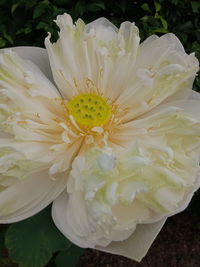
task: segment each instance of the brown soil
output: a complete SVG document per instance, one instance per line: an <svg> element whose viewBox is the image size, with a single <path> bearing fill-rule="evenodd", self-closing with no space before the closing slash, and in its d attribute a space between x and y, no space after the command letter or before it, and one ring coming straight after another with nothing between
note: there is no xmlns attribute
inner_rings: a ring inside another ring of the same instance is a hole
<svg viewBox="0 0 200 267"><path fill-rule="evenodd" d="M95 250L87 249L81 258L79 263L77 267L148 267L200 267L200 212L186 211L170 218L169 218L158 236L154 242L147 255L142 261L141 263L138 263L123 257L105 253L101 252Z"/></svg>

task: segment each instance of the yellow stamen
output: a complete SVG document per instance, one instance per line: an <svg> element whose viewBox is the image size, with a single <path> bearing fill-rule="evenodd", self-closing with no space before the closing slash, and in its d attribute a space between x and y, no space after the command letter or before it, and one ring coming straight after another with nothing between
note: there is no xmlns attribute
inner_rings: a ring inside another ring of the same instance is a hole
<svg viewBox="0 0 200 267"><path fill-rule="evenodd" d="M86 94L81 94L73 98L67 103L67 107L70 115L72 115L76 123L81 125L90 126L98 126L102 125L106 123L110 117L111 111L111 106L107 104L107 103L104 98L100 96L95 94L88 93Z"/></svg>

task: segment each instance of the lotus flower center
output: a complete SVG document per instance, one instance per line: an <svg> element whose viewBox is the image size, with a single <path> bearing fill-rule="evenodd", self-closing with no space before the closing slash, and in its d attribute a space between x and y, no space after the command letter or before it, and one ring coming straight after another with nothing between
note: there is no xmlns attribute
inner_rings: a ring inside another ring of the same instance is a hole
<svg viewBox="0 0 200 267"><path fill-rule="evenodd" d="M98 126L102 125L106 123L110 117L111 111L111 106L109 105L108 104L104 98L100 96L95 94L88 93L86 94L81 94L72 98L67 104L67 107L70 115L72 115L76 123L81 125L90 126Z"/></svg>

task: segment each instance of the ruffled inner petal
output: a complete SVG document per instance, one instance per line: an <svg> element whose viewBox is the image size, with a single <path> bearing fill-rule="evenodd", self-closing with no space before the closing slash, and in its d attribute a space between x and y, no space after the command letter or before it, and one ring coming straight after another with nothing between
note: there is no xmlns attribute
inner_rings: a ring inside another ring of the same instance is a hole
<svg viewBox="0 0 200 267"><path fill-rule="evenodd" d="M62 232L74 242L81 246L95 247L93 245L102 246L107 245L112 241L121 241L126 239L133 234L138 224L156 222L163 218L181 210L186 206L194 191L199 185L199 163L200 141L199 137L200 129L200 122L198 118L193 115L194 110L182 102L182 107L175 106L161 107L157 111L131 123L129 123L132 140L129 144L129 148L116 150L115 152L109 149L100 149L94 148L79 156L74 160L72 170L69 177L68 184L68 193L62 203L64 209L66 209L65 217L61 223L59 217L61 212L54 216L55 223L62 224ZM55 214L60 208L57 199L54 205ZM74 213L75 206L78 206L84 214L80 215L80 212ZM84 215L85 221L84 227L80 222Z"/></svg>
<svg viewBox="0 0 200 267"><path fill-rule="evenodd" d="M51 44L48 36L45 42L49 56L54 79L63 95L66 99L71 99L72 96L80 92L84 92L87 79L91 80L94 85L105 97L109 97L115 100L121 93L132 75L131 69L134 64L138 48L139 40L138 30L134 23L127 22L123 22L119 30L107 20L104 18L99 19L87 25L80 19L73 26L71 18L69 15L58 16L56 22L60 29L58 42Z"/></svg>

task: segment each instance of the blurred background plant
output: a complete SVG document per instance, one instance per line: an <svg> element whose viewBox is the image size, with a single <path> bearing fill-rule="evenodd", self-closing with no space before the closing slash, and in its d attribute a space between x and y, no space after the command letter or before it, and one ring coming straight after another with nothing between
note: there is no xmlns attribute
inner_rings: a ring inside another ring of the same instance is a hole
<svg viewBox="0 0 200 267"><path fill-rule="evenodd" d="M188 53L194 52L200 61L200 2L197 0L158 0L154 1L150 0L111 0L107 1L99 0L38 0L0 0L0 48L16 46L35 46L44 47L44 39L49 31L51 32L53 42L57 37L57 27L53 21L57 15L66 12L70 14L75 21L80 17L87 23L100 17L104 16L117 26L124 21L134 21L140 30L140 35L142 40L153 34L161 35L168 32L173 32L180 39ZM72 267L76 265L78 258L83 251L69 243L64 241L62 237L54 227L49 216L51 210L47 209L44 212L29 219L11 226L7 230L5 226L0 226L0 266L15 266L7 256L8 252L5 248L4 239L6 240L6 245L9 249L10 257L22 267L38 267L43 266L50 260L50 266L66 267L63 263L63 258L68 259L67 267ZM188 209L190 212L199 214L199 204L200 197L198 192L193 199ZM34 263L28 252L32 250L36 252L36 259L40 258L39 262ZM200 79L198 76L193 89L200 92ZM51 234L45 241L42 232L47 228ZM34 228L33 234L27 238L27 234L21 234L23 229L27 229L28 233ZM42 242L43 251L37 249L37 244ZM57 240L53 247L52 244L53 240ZM36 231L38 224L40 231ZM31 238L36 238L35 243ZM55 251L62 251L56 254Z"/></svg>
<svg viewBox="0 0 200 267"><path fill-rule="evenodd" d="M27 45L44 47L44 39L47 33L51 32L55 41L57 28L53 21L57 15L66 12L70 14L74 20L81 17L86 23L103 16L107 18L116 25L119 26L121 22L127 20L134 21L139 28L142 40L150 35L155 34L159 35L168 32L172 32L176 34L183 44L187 52L195 52L198 58L200 58L200 2L197 0L158 0L154 1L150 0L111 0L107 1L103 0L80 0L76 1L72 0L33 0L29 1L25 0L0 0L0 48L6 47ZM200 80L198 77L194 88L200 90Z"/></svg>
<svg viewBox="0 0 200 267"><path fill-rule="evenodd" d="M6 47L26 45L43 47L45 35L51 31L54 41L57 36L56 32L57 28L53 21L57 15L65 12L70 13L74 20L81 17L86 23L103 16L107 18L116 25L119 26L121 22L127 20L134 21L139 28L142 40L150 35L155 34L159 35L168 32L172 32L176 34L183 44L187 52L195 52L197 57L200 59L200 2L197 0L192 1L188 0L158 0L154 1L150 0L111 0L107 1L103 0L80 0L76 1L70 0L33 0L29 1L25 0L0 0L0 48ZM197 78L195 85L195 90L200 90L200 78Z"/></svg>

